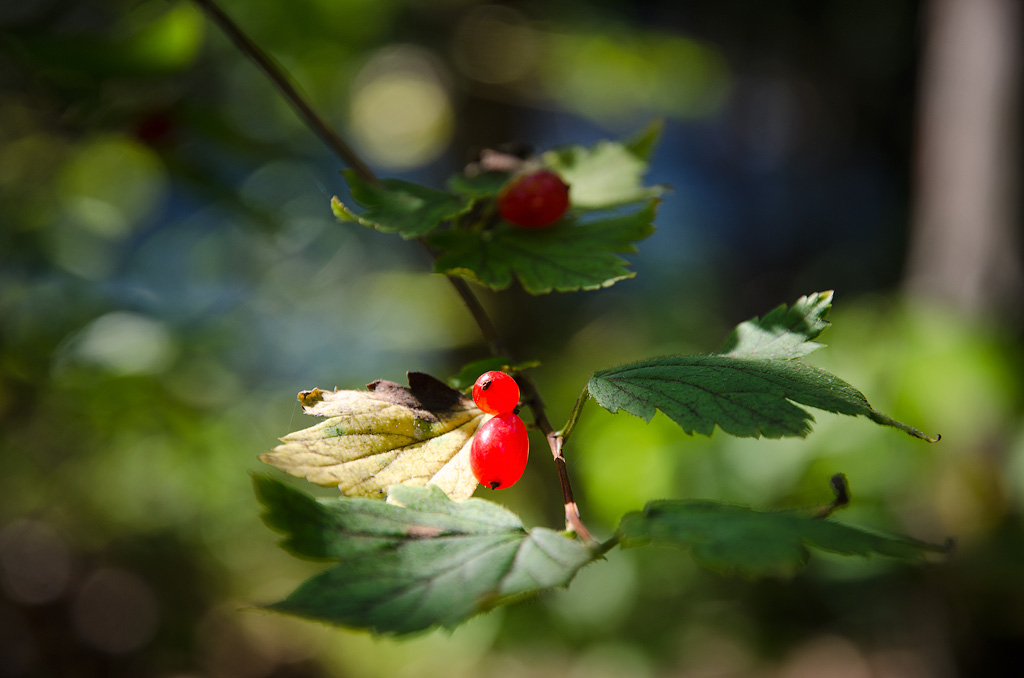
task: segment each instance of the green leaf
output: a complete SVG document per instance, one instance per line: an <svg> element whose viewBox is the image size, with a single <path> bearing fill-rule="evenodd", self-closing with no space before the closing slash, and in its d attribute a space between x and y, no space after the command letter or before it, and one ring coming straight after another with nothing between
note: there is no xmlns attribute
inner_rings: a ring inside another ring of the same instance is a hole
<svg viewBox="0 0 1024 678"><path fill-rule="evenodd" d="M822 344L812 341L830 325L826 320L832 302L833 292L828 291L802 297L790 307L782 304L760 319L756 318L738 325L729 336L720 353L732 357L771 359L792 359L804 356L820 348Z"/></svg>
<svg viewBox="0 0 1024 678"><path fill-rule="evenodd" d="M635 156L645 161L649 161L655 149L660 141L664 128L664 121L660 119L655 119L643 129L632 135L623 142L626 149Z"/></svg>
<svg viewBox="0 0 1024 678"><path fill-rule="evenodd" d="M746 359L720 355L673 356L640 362L597 372L588 382L588 391L601 406L614 413L623 410L649 421L657 410L661 410L689 434L697 433L710 436L716 426L726 433L740 437L805 437L811 430L812 414L795 403L840 414L865 416L877 423L897 428L924 440L935 440L918 430L873 409L863 394L849 384L824 370L793 361Z"/></svg>
<svg viewBox="0 0 1024 678"><path fill-rule="evenodd" d="M471 400L429 375L409 372L409 388L383 379L369 384L366 390L327 391L316 389L301 392L298 397L306 413L327 418L323 422L280 438L283 443L260 457L261 461L319 485L338 486L343 495L382 498L392 485L433 483L457 500L467 499L478 485L469 465L470 440L485 416Z"/></svg>
<svg viewBox="0 0 1024 678"><path fill-rule="evenodd" d="M471 177L462 173L454 175L449 179L448 184L453 191L472 198L479 198L497 195L501 189L509 179L509 173L492 171L481 173Z"/></svg>
<svg viewBox="0 0 1024 678"><path fill-rule="evenodd" d="M480 612L569 583L579 569L598 557L598 553L557 532L541 528L526 531L517 517L502 507L477 498L457 504L436 487L394 487L388 503L359 498L318 501L269 477L258 476L254 480L258 498L265 508L265 523L286 535L282 546L299 557L336 560L333 566L299 586L289 597L268 607L292 615L385 634L408 634L439 625L451 628Z"/></svg>
<svg viewBox="0 0 1024 678"><path fill-rule="evenodd" d="M790 308L781 305L763 318L740 324L726 343L727 354L688 356L670 356L607 369L594 374L588 383L588 392L599 404L614 413L623 410L649 421L659 409L690 434L711 435L716 426L729 434L742 437L804 437L810 432L813 415L798 404L850 416L864 416L879 424L894 427L920 439L935 442L939 440L874 409L860 391L827 371L790 359L808 354L820 345L812 341L828 325L824 319L830 307L831 292L803 296Z"/></svg>
<svg viewBox="0 0 1024 678"><path fill-rule="evenodd" d="M846 555L881 555L903 559L919 559L930 553L947 553L949 548L899 536L883 536L815 516L811 510L758 511L747 507L702 501L662 501L649 502L642 511L628 514L621 520L618 535L624 548L650 544L668 544L689 550L699 565L721 572L732 572L751 577L789 574L806 564L810 554L809 547Z"/></svg>
<svg viewBox="0 0 1024 678"><path fill-rule="evenodd" d="M515 228L504 224L481 234L462 231L440 232L430 237L430 243L442 251L435 265L435 272L465 277L496 290L504 289L512 283L513 277L518 278L525 290L532 294L543 294L553 290L562 292L607 287L620 280L634 277L636 273L627 269L629 263L615 253L635 251L635 242L652 234L657 202L653 201L642 209L631 214L586 222L565 221L547 230L532 231Z"/></svg>
<svg viewBox="0 0 1024 678"><path fill-rule="evenodd" d="M495 370L512 374L523 370L535 368L540 365L539 361L527 361L511 364L505 357L491 357L465 364L458 374L448 379L447 383L453 388L463 392L474 384L479 376L485 372Z"/></svg>
<svg viewBox="0 0 1024 678"><path fill-rule="evenodd" d="M339 220L357 222L370 228L389 233L397 233L407 239L423 236L433 230L443 222L465 213L471 208L469 202L453 195L397 179L386 179L379 185L367 183L352 170L343 170L343 174L349 186L353 199L366 210L360 214L353 211L339 201L336 197L332 199L332 211Z"/></svg>
<svg viewBox="0 0 1024 678"><path fill-rule="evenodd" d="M620 205L648 200L662 195L664 188L659 186L648 187L643 185L643 176L647 169L647 162L621 143L609 141L600 141L592 147L575 146L549 151L542 156L542 161L561 176L570 186L570 203L574 209L603 209Z"/></svg>

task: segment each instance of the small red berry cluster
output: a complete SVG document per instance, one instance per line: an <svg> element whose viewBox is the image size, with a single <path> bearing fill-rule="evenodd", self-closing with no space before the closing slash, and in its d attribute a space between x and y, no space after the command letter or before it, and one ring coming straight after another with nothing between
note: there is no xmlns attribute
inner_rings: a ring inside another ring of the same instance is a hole
<svg viewBox="0 0 1024 678"><path fill-rule="evenodd" d="M479 409L494 416L482 424L474 436L471 448L470 461L472 471L479 482L493 489L505 488L515 484L521 477L527 464L529 449L528 435L525 424L515 412L520 396L519 386L512 377L500 371L490 371L481 375L473 386L473 399Z"/></svg>
<svg viewBox="0 0 1024 678"><path fill-rule="evenodd" d="M511 179L498 194L497 203L500 215L505 220L524 229L542 229L553 225L564 215L569 205L569 187L558 174L550 170L543 169L538 171L522 174Z"/></svg>

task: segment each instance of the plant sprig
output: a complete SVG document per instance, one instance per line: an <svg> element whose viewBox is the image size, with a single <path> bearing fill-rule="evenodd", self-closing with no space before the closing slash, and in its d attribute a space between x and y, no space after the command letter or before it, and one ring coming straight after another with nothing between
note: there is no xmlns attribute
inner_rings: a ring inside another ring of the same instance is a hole
<svg viewBox="0 0 1024 678"><path fill-rule="evenodd" d="M212 0L194 0L213 22L257 65L288 103L292 106L303 121L361 181L378 188L384 184L376 174L298 91L284 71L258 47L234 21ZM555 463L564 500L567 527L585 541L593 541L592 536L582 521L573 493L563 453L563 438L555 432L547 416L544 403L533 380L525 373L518 378L523 390L523 400L533 415L534 422L545 436ZM464 279L455 275L446 275L457 295L473 319L493 356L515 362L514 354L509 350L479 299ZM436 263L440 254L423 238L418 236L414 238Z"/></svg>
<svg viewBox="0 0 1024 678"><path fill-rule="evenodd" d="M495 363L516 371L522 402L547 441L562 489L567 533L541 528L526 529L515 515L495 503L472 497L478 480L470 470L471 445L486 416L459 388L422 373L408 373L409 386L378 379L364 390L302 391L298 397L306 413L325 418L315 426L289 434L262 460L314 483L337 486L345 496L321 501L267 476L253 479L267 525L285 535L282 546L299 557L334 563L270 609L380 633L404 635L435 626L452 627L482 611L568 584L578 571L610 550L658 543L679 547L708 569L748 576L788 575L806 562L813 548L842 554L918 560L931 553L949 553L952 546L866 532L829 519L850 502L844 476L832 476L833 501L819 506L769 511L705 501L656 500L623 518L612 536L599 543L582 522L562 452L590 398L612 413L624 411L648 420L660 410L688 434L780 437L808 435L814 418L804 406L864 418L933 443L939 440L874 409L861 392L832 374L799 361L822 345L815 340L828 325L832 292L811 294L737 326L718 353L694 356L667 356L597 371L589 379L561 430L552 427L536 383L515 359L467 279L501 290L516 279L531 293L599 288L634 275L618 255L652 232L654 213L663 188L644 186L641 178L661 129L656 124L627 141L549 151L538 161L556 169L578 187L574 207L540 232L518 233L493 209L500 177L459 177L448 183L454 194L392 179L382 180L315 111L286 76L212 0L194 0L257 65L307 124L348 167L343 173L359 210L331 201L336 217L418 242L449 281L478 328ZM465 370L453 381L466 382Z"/></svg>

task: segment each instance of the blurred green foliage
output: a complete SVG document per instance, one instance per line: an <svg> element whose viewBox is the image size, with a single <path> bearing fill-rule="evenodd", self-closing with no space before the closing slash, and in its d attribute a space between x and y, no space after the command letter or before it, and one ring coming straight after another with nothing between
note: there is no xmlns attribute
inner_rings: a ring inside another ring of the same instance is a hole
<svg viewBox="0 0 1024 678"><path fill-rule="evenodd" d="M823 675L839 664L852 675L983 675L1020 658L1024 632L1024 543L1021 526L1024 462L1019 328L904 302L892 285L906 215L887 203L892 174L837 184L864 188L830 207L837 241L795 240L781 232L743 233L727 243L691 227L719 213L697 199L710 184L683 183L667 200L659 230L633 261L638 278L612 290L531 301L514 292L484 299L522 358L542 361L534 372L555 423L564 419L592 370L654 354L711 350L734 322L815 289L838 287L834 323L812 361L859 386L878 409L945 436L935 447L857 420L822 414L806 442L687 438L661 415L649 424L588 407L566 454L585 520L600 533L651 498L705 498L764 507L818 504L831 473L845 472L854 494L842 520L935 541L957 535L961 553L950 561L920 568L874 560L821 560L792 579L754 582L704 573L672 549L615 552L560 593L401 644L248 610L251 603L279 599L316 570L282 553L260 520L248 476L258 456L303 418L293 394L308 387L353 387L415 369L446 377L485 353L471 321L420 253L390 237L334 224L327 201L343 188L336 163L246 60L188 2L53 0L0 6L0 531L0 674L14 676L498 676ZM718 148L717 167L753 164L758 187L771 185L776 154L809 150L818 172L845 158L831 150L879 142L902 165L911 137L899 95L911 90L916 2L825 3L809 14L798 4L696 3L692 15L638 11L627 3L504 6L371 0L250 3L233 0L223 6L289 72L319 109L383 171L422 181L450 175L470 146L509 140L579 142L598 123L636 127L636 118L707 119L695 136ZM501 498L530 525L558 526L562 508L553 468L537 453L522 483ZM824 73L817 118L786 118L788 98L771 98L806 75L798 48ZM779 103L771 119L810 136L774 137L763 117L729 105L744 98ZM730 71L742 56L798 71L790 79ZM820 200L810 193L783 194L778 204L795 219ZM672 177L701 142L674 145L660 168ZM727 181L713 208L744 201ZM788 247L777 270L760 262ZM865 194L885 206L864 216Z"/></svg>

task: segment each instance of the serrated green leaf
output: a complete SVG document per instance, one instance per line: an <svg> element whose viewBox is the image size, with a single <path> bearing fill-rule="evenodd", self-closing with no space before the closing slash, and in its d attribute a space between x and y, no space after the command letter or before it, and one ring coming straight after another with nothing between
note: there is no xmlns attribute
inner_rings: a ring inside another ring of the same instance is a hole
<svg viewBox="0 0 1024 678"><path fill-rule="evenodd" d="M804 437L810 432L813 416L795 403L840 414L866 416L877 423L895 427L921 439L932 440L926 434L873 409L863 394L849 384L824 370L793 361L746 359L720 355L672 356L609 369L595 373L588 384L589 393L601 405L613 413L623 410L649 421L659 409L688 432L710 436L716 426L726 433L741 437Z"/></svg>
<svg viewBox="0 0 1024 678"><path fill-rule="evenodd" d="M642 512L630 513L623 517L618 533L622 546L627 547L656 543L672 545L689 550L697 563L715 571L732 572L751 577L789 574L804 565L809 557L809 547L847 555L881 555L904 559L919 559L930 553L945 553L948 548L900 536L883 536L814 516L810 510L758 511L747 507L702 501L663 501L649 502Z"/></svg>
<svg viewBox="0 0 1024 678"><path fill-rule="evenodd" d="M523 230L504 224L483 233L456 231L437 233L429 241L442 252L435 264L435 272L462 276L497 290L507 288L516 277L528 293L535 294L547 293L553 290L562 292L605 287L636 275L627 268L628 262L616 253L635 251L635 242L648 236L654 231L653 222L657 202L653 201L644 208L631 214L582 223L566 221L546 230L538 231Z"/></svg>
<svg viewBox="0 0 1024 678"><path fill-rule="evenodd" d="M570 187L570 203L574 209L602 209L651 199L662 195L664 188L659 186L643 186L643 176L647 169L647 162L621 143L609 141L600 141L592 147L575 146L549 151L542 156L543 163L557 172Z"/></svg>
<svg viewBox="0 0 1024 678"><path fill-rule="evenodd" d="M659 409L690 434L711 435L716 426L731 435L743 437L803 437L810 433L813 416L801 405L852 416L864 416L881 425L897 428L915 437L934 443L939 439L875 410L859 390L828 372L793 360L821 346L813 341L827 326L826 316L831 304L831 291L802 297L792 307L780 306L759 320L748 321L735 329L724 347L729 353L697 356L669 356L599 371L588 381L587 392L600 404L613 413L623 410L649 421Z"/></svg>
<svg viewBox="0 0 1024 678"><path fill-rule="evenodd" d="M754 318L737 326L727 339L720 353L732 357L771 359L792 359L804 356L820 348L822 344L812 341L830 325L826 319L830 309L833 296L832 290L801 297L791 306L782 304L761 318Z"/></svg>
<svg viewBox="0 0 1024 678"><path fill-rule="evenodd" d="M299 586L290 596L269 608L306 618L388 634L408 634L439 625L451 628L482 611L556 587L566 586L580 568L597 558L597 553L557 532L541 528L526 531L517 517L502 507L477 498L455 503L436 487L395 487L388 503L359 498L318 501L269 477L256 477L255 486L269 526L285 534L284 547L302 557L337 560L337 564Z"/></svg>
<svg viewBox="0 0 1024 678"><path fill-rule="evenodd" d="M520 371L534 368L540 365L539 361L527 361L511 364L506 358L498 357L491 357L469 363L463 366L458 374L448 379L447 383L453 388L460 391L464 391L473 385L482 373L494 370L505 372L510 374Z"/></svg>
<svg viewBox="0 0 1024 678"><path fill-rule="evenodd" d="M423 236L444 222L468 211L471 204L463 198L398 179L386 179L379 185L367 183L352 170L343 170L343 174L349 186L353 199L366 210L359 214L343 204L336 198L332 199L332 211L338 219L356 221L364 226L388 233L397 233L407 239Z"/></svg>
<svg viewBox="0 0 1024 678"><path fill-rule="evenodd" d="M427 374L409 372L409 388L384 380L373 382L364 390L325 391L318 388L300 393L299 398L306 413L327 418L323 422L280 438L283 443L260 457L261 461L319 485L338 487L344 495L383 498L390 487L399 484L420 484L433 483L458 500L468 499L478 484L469 466L470 440L485 416L469 399Z"/></svg>
<svg viewBox="0 0 1024 678"><path fill-rule="evenodd" d="M623 143L625 148L633 155L645 161L649 161L655 149L660 141L664 128L664 121L660 119L655 119L644 128L636 133L625 139Z"/></svg>

